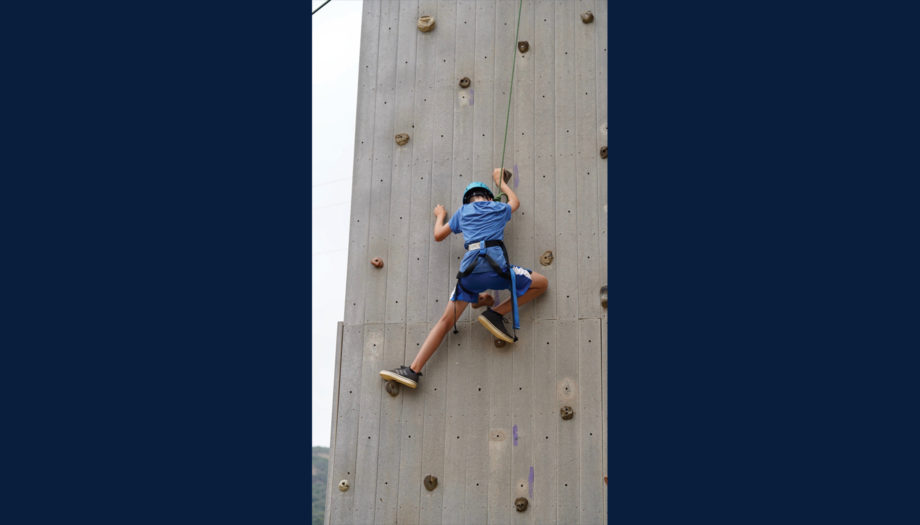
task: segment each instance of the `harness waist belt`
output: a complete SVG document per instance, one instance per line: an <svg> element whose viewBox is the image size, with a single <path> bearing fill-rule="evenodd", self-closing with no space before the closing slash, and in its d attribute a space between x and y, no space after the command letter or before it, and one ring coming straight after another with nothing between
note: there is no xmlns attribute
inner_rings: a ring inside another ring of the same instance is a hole
<svg viewBox="0 0 920 525"><path fill-rule="evenodd" d="M478 250L484 247L486 248L496 246L503 246L503 242L500 240L488 240L472 243L466 245L466 250L469 251Z"/></svg>

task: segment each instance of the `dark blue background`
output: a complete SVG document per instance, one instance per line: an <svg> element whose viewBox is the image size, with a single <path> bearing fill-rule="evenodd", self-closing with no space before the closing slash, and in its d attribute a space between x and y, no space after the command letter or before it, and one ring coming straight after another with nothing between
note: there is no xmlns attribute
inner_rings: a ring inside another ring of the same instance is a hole
<svg viewBox="0 0 920 525"><path fill-rule="evenodd" d="M918 347L904 335L917 313L910 285L916 241L916 167L908 148L916 149L915 29L909 12L846 5L644 4L640 7L613 3L610 8L609 199L610 367L609 516L616 523L892 522L915 496L915 365L907 357ZM309 105L310 5L279 8L222 2L128 7L121 3L59 6L5 14L7 100L5 176L8 334L5 338L9 500L20 504L8 512L42 522L79 519L99 523L301 523L309 519Z"/></svg>

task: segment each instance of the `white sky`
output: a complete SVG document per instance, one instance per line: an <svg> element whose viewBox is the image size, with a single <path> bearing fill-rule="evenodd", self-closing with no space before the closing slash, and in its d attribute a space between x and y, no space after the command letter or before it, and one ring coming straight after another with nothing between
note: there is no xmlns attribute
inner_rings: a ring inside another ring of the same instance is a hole
<svg viewBox="0 0 920 525"><path fill-rule="evenodd" d="M312 446L330 447L330 437L335 366L337 321L343 321L352 176L362 0L332 0L312 16L312 220L312 294ZM311 12L326 0L311 0Z"/></svg>

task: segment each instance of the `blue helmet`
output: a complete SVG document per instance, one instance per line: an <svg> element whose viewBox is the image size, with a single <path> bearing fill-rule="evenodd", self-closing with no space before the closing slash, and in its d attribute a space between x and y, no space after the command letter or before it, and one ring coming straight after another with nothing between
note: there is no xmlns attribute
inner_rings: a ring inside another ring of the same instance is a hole
<svg viewBox="0 0 920 525"><path fill-rule="evenodd" d="M468 204L475 193L476 194L485 194L490 200L494 200L493 194L486 184L479 182L471 182L466 188L462 200L462 204Z"/></svg>

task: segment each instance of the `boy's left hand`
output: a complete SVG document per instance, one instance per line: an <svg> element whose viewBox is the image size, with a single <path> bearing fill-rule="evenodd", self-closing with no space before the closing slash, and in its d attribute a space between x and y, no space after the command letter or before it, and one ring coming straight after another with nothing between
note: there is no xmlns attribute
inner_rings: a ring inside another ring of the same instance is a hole
<svg viewBox="0 0 920 525"><path fill-rule="evenodd" d="M434 215L439 218L444 217L447 215L446 210L443 205L439 204L437 205L436 205L433 211Z"/></svg>

